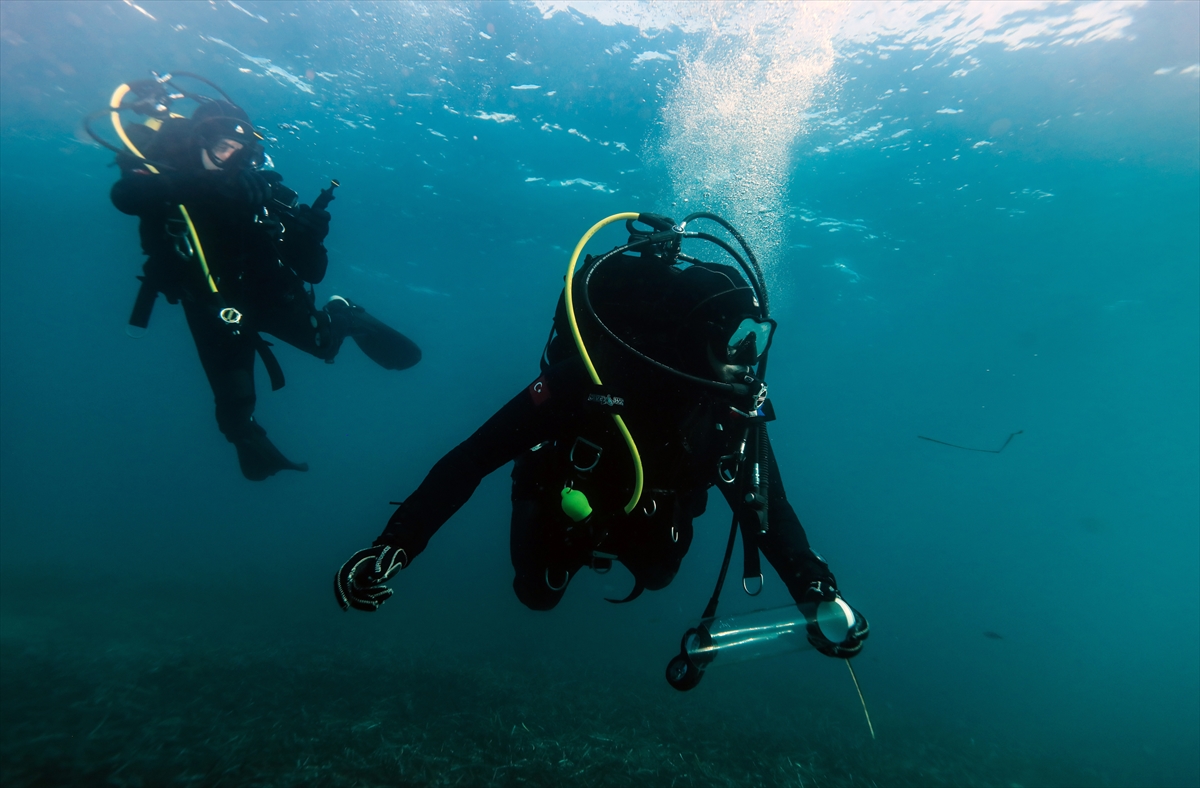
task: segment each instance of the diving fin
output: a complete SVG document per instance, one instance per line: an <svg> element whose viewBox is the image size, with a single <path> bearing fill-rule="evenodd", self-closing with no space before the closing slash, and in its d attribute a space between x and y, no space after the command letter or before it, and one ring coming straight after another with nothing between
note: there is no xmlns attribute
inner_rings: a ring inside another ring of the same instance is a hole
<svg viewBox="0 0 1200 788"><path fill-rule="evenodd" d="M324 308L331 317L333 330L338 335L351 337L366 355L385 369L402 370L413 366L421 360L422 355L418 346L404 335L370 315L366 310L341 296L333 296Z"/></svg>
<svg viewBox="0 0 1200 788"><path fill-rule="evenodd" d="M628 595L622 599L605 598L605 601L615 604L622 604L630 602L636 599L642 594L645 589L645 586L635 578L635 583L634 587Z"/></svg>
<svg viewBox="0 0 1200 788"><path fill-rule="evenodd" d="M309 467L307 463L294 463L287 459L267 438L265 429L252 420L245 431L233 442L237 451L240 468L244 476L250 481L262 481L282 470L308 471Z"/></svg>

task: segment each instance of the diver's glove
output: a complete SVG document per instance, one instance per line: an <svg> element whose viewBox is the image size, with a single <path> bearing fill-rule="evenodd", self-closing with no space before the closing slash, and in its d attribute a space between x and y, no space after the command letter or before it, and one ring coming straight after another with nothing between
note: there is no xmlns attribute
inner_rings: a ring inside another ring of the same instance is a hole
<svg viewBox="0 0 1200 788"><path fill-rule="evenodd" d="M221 179L217 192L225 199L253 209L259 208L266 204L272 192L272 186L264 174L252 169L241 169Z"/></svg>
<svg viewBox="0 0 1200 788"><path fill-rule="evenodd" d="M861 652L863 645L869 634L869 623L863 615L843 600L839 592L829 578L812 581L804 593L800 607L808 619L807 630L807 639L816 650L825 655L836 658L849 659ZM817 623L815 613L821 603L832 603L853 615L853 622L849 626L843 639L837 642L832 641Z"/></svg>
<svg viewBox="0 0 1200 788"><path fill-rule="evenodd" d="M296 206L292 216L287 223L289 233L301 235L307 240L317 243L321 242L328 236L331 218L331 214L327 210L316 209L304 204Z"/></svg>
<svg viewBox="0 0 1200 788"><path fill-rule="evenodd" d="M162 200L174 204L183 204L199 201L208 201L219 198L220 178L213 173L205 171L182 171L161 174L150 177L132 178L124 178L122 182L137 185L144 191L151 190Z"/></svg>
<svg viewBox="0 0 1200 788"><path fill-rule="evenodd" d="M384 583L406 566L409 560L405 550L385 544L380 544L357 552L339 569L335 576L335 598L344 611L352 607L365 612L373 612L394 593Z"/></svg>

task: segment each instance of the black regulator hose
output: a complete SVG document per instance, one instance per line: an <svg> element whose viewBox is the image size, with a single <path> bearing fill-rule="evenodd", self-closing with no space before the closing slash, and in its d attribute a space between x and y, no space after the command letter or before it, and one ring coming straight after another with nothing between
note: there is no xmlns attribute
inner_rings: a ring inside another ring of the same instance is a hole
<svg viewBox="0 0 1200 788"><path fill-rule="evenodd" d="M181 71L175 71L167 81L172 81L174 77L186 77L200 81L217 91L226 101L235 106L240 106L221 88L213 82L202 76L193 72ZM195 95L188 93L187 97L195 100Z"/></svg>
<svg viewBox="0 0 1200 788"><path fill-rule="evenodd" d="M594 259L588 267L584 276L581 294L588 314L610 338L630 353L658 369L693 383L739 397L747 396L750 392L750 387L743 384L724 383L689 374L656 360L629 345L607 326L599 316L590 299L590 279L599 266L614 256L660 241L652 236L613 249Z"/></svg>
<svg viewBox="0 0 1200 788"><path fill-rule="evenodd" d="M761 299L765 316L768 311L768 305L763 274L759 262L752 250L739 231L728 221L716 214L710 212L702 211L688 215L679 225L684 228L690 222L695 219L702 218L717 222L731 234L746 253L757 275Z"/></svg>
<svg viewBox="0 0 1200 788"><path fill-rule="evenodd" d="M685 238L693 238L705 240L718 246L735 259L746 275L756 295L763 310L763 318L768 316L768 307L765 288L756 273L736 251L731 246L721 239L708 233L698 232L685 232L680 235Z"/></svg>

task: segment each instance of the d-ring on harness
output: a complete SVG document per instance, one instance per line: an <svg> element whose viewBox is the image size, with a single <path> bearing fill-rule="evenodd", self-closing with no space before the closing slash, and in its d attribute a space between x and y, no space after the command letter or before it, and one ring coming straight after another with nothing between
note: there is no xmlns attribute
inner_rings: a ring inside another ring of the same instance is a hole
<svg viewBox="0 0 1200 788"><path fill-rule="evenodd" d="M545 571L545 582L547 586L551 591L556 592L562 591L567 585L569 583L570 575L569 571L563 570L564 577L562 583L557 587L551 584L549 576L549 567Z"/></svg>

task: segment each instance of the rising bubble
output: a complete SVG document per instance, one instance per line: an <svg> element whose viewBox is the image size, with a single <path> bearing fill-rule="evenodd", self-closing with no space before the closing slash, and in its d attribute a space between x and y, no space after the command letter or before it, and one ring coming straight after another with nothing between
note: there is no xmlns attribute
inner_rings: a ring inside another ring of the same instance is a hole
<svg viewBox="0 0 1200 788"><path fill-rule="evenodd" d="M679 79L665 97L662 109L663 128L655 143L671 180L678 213L706 208L724 216L742 231L762 262L769 286L775 284L785 239L784 224L795 146L806 130L805 117L814 102L833 89L834 37L842 11L839 6L780 3L744 5L717 2L690 5L693 13L707 15L709 33L679 53Z"/></svg>

